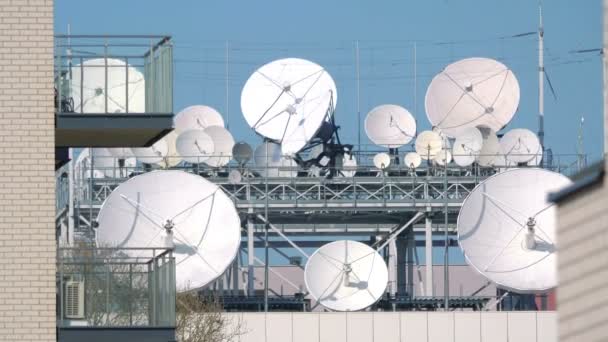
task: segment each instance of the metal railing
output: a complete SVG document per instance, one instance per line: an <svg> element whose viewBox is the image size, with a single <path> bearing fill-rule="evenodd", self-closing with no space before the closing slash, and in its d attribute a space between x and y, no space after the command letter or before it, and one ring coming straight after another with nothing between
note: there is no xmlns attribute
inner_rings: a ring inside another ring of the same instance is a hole
<svg viewBox="0 0 608 342"><path fill-rule="evenodd" d="M133 326L156 327L175 327L175 261L170 250L159 248L98 248L82 246L70 248L59 247L57 254L57 326L62 327L74 326L97 327L129 327Z"/></svg>
<svg viewBox="0 0 608 342"><path fill-rule="evenodd" d="M54 66L55 80L55 107L58 114L80 113L101 114L143 114L167 114L173 112L173 50L170 36L144 35L55 35L55 62Z"/></svg>

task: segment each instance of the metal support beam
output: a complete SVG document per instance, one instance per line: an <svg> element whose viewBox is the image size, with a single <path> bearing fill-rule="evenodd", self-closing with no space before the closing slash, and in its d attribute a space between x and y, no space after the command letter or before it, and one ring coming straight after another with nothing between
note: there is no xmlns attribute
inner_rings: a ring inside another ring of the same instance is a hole
<svg viewBox="0 0 608 342"><path fill-rule="evenodd" d="M396 238L397 256L397 293L400 295L405 295L407 292L407 278L406 274L407 260L406 256L407 242L407 238L401 235Z"/></svg>
<svg viewBox="0 0 608 342"><path fill-rule="evenodd" d="M284 234L283 235L282 231L275 227L273 224L266 220L267 219L263 216L258 214L257 217L259 219L263 222L267 224L273 231L279 235L285 240L294 248L305 257L308 259L309 255L305 252Z"/></svg>
<svg viewBox="0 0 608 342"><path fill-rule="evenodd" d="M408 229L406 237L407 249L406 248L407 253L406 258L407 256L407 282L406 286L407 286L406 290L410 297L414 297L414 261L415 243L413 231L412 229Z"/></svg>
<svg viewBox="0 0 608 342"><path fill-rule="evenodd" d="M388 239L384 241L383 241L381 245L377 247L377 250L382 250L387 244L398 236L402 232L410 226L417 222L419 218L420 218L425 214L422 212L417 212L412 219L409 220L406 224L402 226L398 229L390 233L390 235Z"/></svg>
<svg viewBox="0 0 608 342"><path fill-rule="evenodd" d="M248 260L247 291L247 295L254 296L254 271L255 263L254 232L254 223L252 215L248 215L247 220L247 241L248 245L247 249L248 253ZM251 214L252 209L248 210Z"/></svg>
<svg viewBox="0 0 608 342"><path fill-rule="evenodd" d="M428 214L425 219L425 280L426 285L425 292L425 296L434 296L433 289L433 249L432 226L432 219Z"/></svg>

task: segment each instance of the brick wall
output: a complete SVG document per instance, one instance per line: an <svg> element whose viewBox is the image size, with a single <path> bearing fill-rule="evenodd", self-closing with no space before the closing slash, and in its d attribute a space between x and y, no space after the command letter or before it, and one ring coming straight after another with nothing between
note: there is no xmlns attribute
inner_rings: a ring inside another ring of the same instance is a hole
<svg viewBox="0 0 608 342"><path fill-rule="evenodd" d="M55 300L54 165L53 47L53 0L0 0L0 341L55 341Z"/></svg>

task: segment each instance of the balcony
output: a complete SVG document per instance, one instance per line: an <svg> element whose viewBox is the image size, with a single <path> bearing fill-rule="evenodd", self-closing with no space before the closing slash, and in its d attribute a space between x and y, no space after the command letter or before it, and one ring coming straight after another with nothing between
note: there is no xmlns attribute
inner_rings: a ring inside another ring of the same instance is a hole
<svg viewBox="0 0 608 342"><path fill-rule="evenodd" d="M79 247L77 248L59 248L57 264L57 314L58 340L62 342L96 340L101 336L114 342L137 340L156 341L174 341L175 317L175 261L170 250L150 248L97 248Z"/></svg>
<svg viewBox="0 0 608 342"><path fill-rule="evenodd" d="M56 35L55 40L55 60L54 64L56 124L56 148L74 147L140 147L149 146L172 130L173 108L173 54L171 37L165 36Z"/></svg>

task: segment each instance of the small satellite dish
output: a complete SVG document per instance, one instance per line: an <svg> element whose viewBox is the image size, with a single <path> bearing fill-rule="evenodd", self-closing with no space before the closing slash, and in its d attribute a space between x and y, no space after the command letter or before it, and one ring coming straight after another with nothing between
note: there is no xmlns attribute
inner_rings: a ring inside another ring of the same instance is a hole
<svg viewBox="0 0 608 342"><path fill-rule="evenodd" d="M150 147L136 148L132 148L133 153L137 158L140 162L148 164L161 164L164 160L168 153L168 146L166 141L161 139L155 143Z"/></svg>
<svg viewBox="0 0 608 342"><path fill-rule="evenodd" d="M76 65L71 68L72 77L70 82L71 94L74 101L74 112L79 113L126 113L128 104L128 113L145 113L145 82L143 74L133 67L129 66L121 60L110 58L88 59L81 64ZM128 96L127 93L127 79L128 81Z"/></svg>
<svg viewBox="0 0 608 342"><path fill-rule="evenodd" d="M479 126L478 128L482 135L483 139L482 147L477 158L477 162L480 166L484 167L488 167L492 166L497 162L500 149L500 145L499 140L494 130L490 128L482 126Z"/></svg>
<svg viewBox="0 0 608 342"><path fill-rule="evenodd" d="M427 116L432 125L438 127L450 137L456 137L466 128L484 125L497 132L510 122L518 107L520 96L520 90L518 82L512 71L503 64L495 60L486 58L467 58L451 64L433 78L428 88L425 99L425 105Z"/></svg>
<svg viewBox="0 0 608 342"><path fill-rule="evenodd" d="M468 127L459 134L455 139L452 151L454 162L458 165L464 167L468 166L474 163L483 146L483 136L480 130L475 127Z"/></svg>
<svg viewBox="0 0 608 342"><path fill-rule="evenodd" d="M527 129L512 129L505 134L500 140L500 153L506 157L510 161L516 164L529 162L537 156L537 152L541 149L539 140L535 133Z"/></svg>
<svg viewBox="0 0 608 342"><path fill-rule="evenodd" d="M240 219L232 201L218 186L197 175L175 170L165 170L146 173L132 178L121 184L107 197L100 210L97 220L99 225L96 236L97 245L140 248L145 247L173 248L173 254L176 260L176 284L178 290L199 288L215 280L231 265L239 249L241 237L240 228ZM132 257L142 256L143 250L124 250Z"/></svg>
<svg viewBox="0 0 608 342"><path fill-rule="evenodd" d="M338 173L339 176L348 177L354 177L356 173L357 169L357 161L355 157L351 154L345 153L342 160L342 166Z"/></svg>
<svg viewBox="0 0 608 342"><path fill-rule="evenodd" d="M232 158L232 151L234 144L234 140L230 132L224 128L220 126L210 126L205 129L204 132L205 133L212 138L214 146L213 155L204 162L208 165L214 167L220 167L224 166L229 163Z"/></svg>
<svg viewBox="0 0 608 342"><path fill-rule="evenodd" d="M377 251L366 245L356 241L342 240L329 243L321 247L311 255L307 262L304 273L306 286L313 298L326 308L337 311L356 311L365 309L379 300L385 292L388 281L388 272L387 267L382 258Z"/></svg>
<svg viewBox="0 0 608 342"><path fill-rule="evenodd" d="M375 167L381 170L385 170L386 169L390 166L391 162L391 160L390 156L386 153L379 153L374 156L373 161Z"/></svg>
<svg viewBox="0 0 608 342"><path fill-rule="evenodd" d="M449 150L444 149L438 152L433 159L434 162L438 165L439 165L443 166L450 163L452 159L452 156Z"/></svg>
<svg viewBox="0 0 608 342"><path fill-rule="evenodd" d="M214 154L214 148L215 148L213 139L205 131L198 129L189 129L191 130L182 131L179 135L176 144L177 150L183 160L193 164L199 164L208 160L208 158Z"/></svg>
<svg viewBox="0 0 608 342"><path fill-rule="evenodd" d="M237 170L232 170L229 172L228 179L230 184L237 184L241 183L242 179L242 177L241 173Z"/></svg>
<svg viewBox="0 0 608 342"><path fill-rule="evenodd" d="M412 169L418 168L421 164L422 160L421 156L418 153L414 152L408 152L404 157L404 162L406 166Z"/></svg>
<svg viewBox="0 0 608 342"><path fill-rule="evenodd" d="M555 207L547 201L548 194L570 184L570 180L561 174L537 168L525 168L508 170L488 178L474 189L463 202L457 221L458 240L468 263L484 276L502 288L519 293L533 293L542 292L553 288L557 285L555 249L556 227Z"/></svg>
<svg viewBox="0 0 608 342"><path fill-rule="evenodd" d="M263 177L288 177L292 178L297 176L297 164L293 160L282 155L281 147L278 144L270 142L265 142L257 147L254 153L254 160L257 172Z"/></svg>
<svg viewBox="0 0 608 342"><path fill-rule="evenodd" d="M337 91L334 81L324 68L312 62L303 59L293 58L286 58L271 62L261 67L252 74L244 85L241 96L241 106L243 114L248 124L259 134L281 144L281 148L284 155L292 155L298 152L315 136L325 120L337 103Z"/></svg>
<svg viewBox="0 0 608 342"><path fill-rule="evenodd" d="M397 105L386 104L376 107L369 112L365 120L365 130L371 141L378 145L390 148L397 148L410 142L415 137L416 131L416 122L411 113L404 108Z"/></svg>
<svg viewBox="0 0 608 342"><path fill-rule="evenodd" d="M433 159L436 154L441 151L444 141L438 133L431 131L422 131L418 136L415 143L415 149L419 156L423 159Z"/></svg>
<svg viewBox="0 0 608 342"><path fill-rule="evenodd" d="M527 162L527 165L530 166L538 166L541 164L543 157L543 150L541 145L539 143L539 149L531 160Z"/></svg>
<svg viewBox="0 0 608 342"><path fill-rule="evenodd" d="M244 142L239 142L234 145L232 152L233 156L233 157L239 164L244 165L253 157L253 151L252 147L248 144Z"/></svg>
<svg viewBox="0 0 608 342"><path fill-rule="evenodd" d="M173 167L178 165L182 160L177 150L177 143L178 135L174 129L162 138L166 143L168 148L167 156L164 161L167 168Z"/></svg>
<svg viewBox="0 0 608 342"><path fill-rule="evenodd" d="M194 105L186 108L177 114L174 118L175 130L179 133L188 130L196 129L203 130L208 127L215 126L225 127L224 121L220 113L212 107L201 105Z"/></svg>

